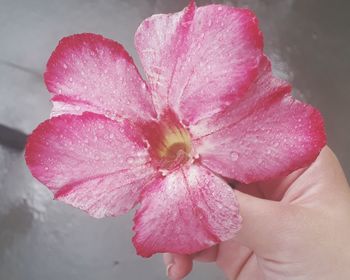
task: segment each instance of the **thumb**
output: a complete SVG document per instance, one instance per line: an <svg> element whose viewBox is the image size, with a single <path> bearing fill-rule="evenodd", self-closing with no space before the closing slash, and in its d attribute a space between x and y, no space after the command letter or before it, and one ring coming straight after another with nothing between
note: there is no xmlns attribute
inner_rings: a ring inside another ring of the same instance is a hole
<svg viewBox="0 0 350 280"><path fill-rule="evenodd" d="M258 198L241 192L236 190L235 193L240 206L240 213L243 219L242 223L242 227L235 238L238 243L251 249L258 254L267 254L271 251L279 248L280 242L284 242L283 237L288 229L288 217L290 217L291 207L290 205L286 205L279 202Z"/></svg>

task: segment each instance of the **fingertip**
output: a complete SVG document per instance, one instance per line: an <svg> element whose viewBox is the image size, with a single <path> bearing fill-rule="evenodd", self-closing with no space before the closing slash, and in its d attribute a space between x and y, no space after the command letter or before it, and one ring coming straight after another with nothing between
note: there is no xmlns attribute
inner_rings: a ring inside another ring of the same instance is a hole
<svg viewBox="0 0 350 280"><path fill-rule="evenodd" d="M163 259L166 266L166 274L169 279L174 280L178 280L182 279L191 272L192 268L192 259L190 256L186 255L174 254L166 253L164 254L163 255Z"/></svg>

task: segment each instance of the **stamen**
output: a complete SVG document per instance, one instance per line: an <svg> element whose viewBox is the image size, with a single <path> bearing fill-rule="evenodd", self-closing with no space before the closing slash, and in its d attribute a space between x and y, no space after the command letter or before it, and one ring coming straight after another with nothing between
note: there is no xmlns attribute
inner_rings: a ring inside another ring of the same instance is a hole
<svg viewBox="0 0 350 280"><path fill-rule="evenodd" d="M143 133L150 146L149 151L152 158L152 161L159 170L172 170L188 162L193 156L192 146L190 134L183 126L174 113L168 110L164 112L164 113L158 122L151 122L146 124L143 128Z"/></svg>

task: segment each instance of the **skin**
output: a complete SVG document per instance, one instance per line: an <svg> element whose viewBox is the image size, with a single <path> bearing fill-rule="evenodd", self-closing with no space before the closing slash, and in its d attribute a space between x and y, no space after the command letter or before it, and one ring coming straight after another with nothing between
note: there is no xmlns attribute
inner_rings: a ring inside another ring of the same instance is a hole
<svg viewBox="0 0 350 280"><path fill-rule="evenodd" d="M215 262L225 274L228 279L245 280L256 279L281 280L350 279L350 188L343 171L335 155L329 148L325 147L321 152L316 161L307 168L296 171L286 177L267 182L237 187L236 195L240 204L240 209L243 220L242 228L235 238L193 255L164 254L164 261L166 265L169 279L182 279L192 271L193 261Z"/></svg>

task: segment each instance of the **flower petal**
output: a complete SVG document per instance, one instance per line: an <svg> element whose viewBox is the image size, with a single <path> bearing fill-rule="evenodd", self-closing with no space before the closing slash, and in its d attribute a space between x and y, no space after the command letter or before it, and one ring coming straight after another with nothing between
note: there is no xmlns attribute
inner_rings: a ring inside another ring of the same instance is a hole
<svg viewBox="0 0 350 280"><path fill-rule="evenodd" d="M213 171L223 176L247 183L263 180L286 174L309 164L315 159L326 142L326 137L322 117L318 111L312 107L294 99L290 94L290 85L273 77L270 63L266 57L261 62L258 78L251 86L244 99L240 100L234 108L233 107L224 112L193 125L190 130L194 138L193 142L201 158L201 163Z"/></svg>
<svg viewBox="0 0 350 280"><path fill-rule="evenodd" d="M229 185L206 169L193 165L186 169L181 169L169 174L164 179L158 179L150 184L143 193L141 201L141 207L136 211L134 229L136 233L133 242L139 255L146 257L158 252L168 252L184 254L190 254L206 248L225 240L231 239L240 228L241 222L238 205L234 192Z"/></svg>
<svg viewBox="0 0 350 280"><path fill-rule="evenodd" d="M62 39L48 61L47 68L45 75L45 81L48 89L53 95L52 101L54 102L53 115L68 114L80 114L85 111L93 112L103 114L110 116L121 116L133 119L148 119L155 114L150 94L147 88L131 58L121 45L100 35L84 33L71 36Z"/></svg>
<svg viewBox="0 0 350 280"><path fill-rule="evenodd" d="M135 36L135 43L154 95L155 105L158 111L162 111L165 107L169 106L176 111L184 123L195 122L204 117L210 116L232 103L244 93L251 80L256 76L256 71L262 52L263 45L261 32L259 31L256 17L250 10L230 7L222 5L212 5L196 8L192 2L184 11L175 14L165 15L155 15L145 20L140 26Z"/></svg>
<svg viewBox="0 0 350 280"><path fill-rule="evenodd" d="M103 116L92 113L85 113L81 115L62 115L46 121L40 125L29 138L26 148L25 156L27 164L33 175L53 192L56 198L86 211L91 215L95 217L112 216L124 213L133 207L138 200L143 187L151 178L154 171L149 164L149 156L145 144L129 123L113 121Z"/></svg>

